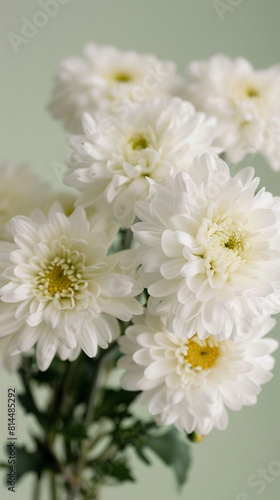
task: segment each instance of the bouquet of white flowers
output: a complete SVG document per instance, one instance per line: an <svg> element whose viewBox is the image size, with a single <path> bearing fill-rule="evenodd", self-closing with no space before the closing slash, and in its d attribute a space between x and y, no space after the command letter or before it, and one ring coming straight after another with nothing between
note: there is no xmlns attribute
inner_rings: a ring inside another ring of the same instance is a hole
<svg viewBox="0 0 280 500"><path fill-rule="evenodd" d="M245 58L232 60L220 54L205 62L197 61L190 64L187 82L178 76L173 62L159 60L154 56L120 51L113 47L87 44L83 58L70 58L60 63L49 108L53 116L60 119L71 133L63 183L77 191L57 193L33 174L26 165L3 164L1 168L0 209L0 319L1 323L0 358L8 370L18 370L24 389L17 399L37 420L40 430L33 437L33 452L20 444L17 448L17 479L27 472L36 473L35 499L39 500L38 485L44 475L51 475L52 499L87 500L99 498L99 489L104 484L134 480L127 455L130 446L145 463L150 463L144 449L150 448L174 470L179 486L185 482L190 461L187 440L200 441L214 428L224 430L229 422L227 409L239 410L245 405L255 404L262 385L271 379L277 341L266 336L276 324L272 316L280 311L280 199L261 188L252 167L242 168L237 164L248 154L261 152L274 170L280 170L279 112L280 108L280 65L256 72ZM136 400L148 406L150 418L140 418L133 406ZM48 395L44 408L37 403L38 387L46 386ZM123 376L117 386L114 375L121 370Z"/></svg>

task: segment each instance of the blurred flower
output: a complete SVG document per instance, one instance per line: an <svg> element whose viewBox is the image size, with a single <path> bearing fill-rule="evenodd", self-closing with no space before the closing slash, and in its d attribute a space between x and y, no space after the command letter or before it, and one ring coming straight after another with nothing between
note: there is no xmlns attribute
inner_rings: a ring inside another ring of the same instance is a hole
<svg viewBox="0 0 280 500"><path fill-rule="evenodd" d="M36 208L41 208L46 203L51 192L51 186L46 182L41 180L38 176L33 173L28 165L22 164L16 166L10 162L5 162L0 165L0 175L1 179L0 188L0 239L10 240L9 229L6 224L13 217L17 215L30 215L31 211Z"/></svg>
<svg viewBox="0 0 280 500"><path fill-rule="evenodd" d="M84 49L84 58L72 57L62 61L57 71L55 85L49 108L54 117L62 120L66 129L74 133L79 133L81 129L81 117L84 111L91 113L101 109L117 115L121 118L127 117L130 110L135 104L143 101L155 95L175 95L181 84L181 80L176 73L175 63L168 61L161 61L152 55L142 55L132 51L121 51L114 47L108 46L99 46L89 42Z"/></svg>
<svg viewBox="0 0 280 500"><path fill-rule="evenodd" d="M40 369L45 370L49 365L57 349L63 358L77 356L81 348L90 357L96 356L98 346L105 348L119 333L117 318L127 321L134 314L140 314L143 308L134 297L140 293L142 289L138 282L118 269L118 254L107 256L107 250L111 243L107 235L96 231L94 226L90 225L83 210L80 206L68 218L58 204L54 204L47 217L39 210L34 212L30 218L18 216L11 221L11 226L15 243L0 242L1 253L0 266L2 270L0 295L2 300L0 310L1 336L14 335L8 349L12 355L27 351L37 342L37 361Z"/></svg>
<svg viewBox="0 0 280 500"><path fill-rule="evenodd" d="M239 163L247 154L260 152L266 158L272 169L280 171L280 129L279 125L280 109L280 65L276 65L264 70L255 70L247 60L243 58L230 59L224 55L216 55L208 61L195 61L190 64L188 69L189 77L186 96L200 110L217 117L219 130L219 138L216 142L224 146L229 162Z"/></svg>
<svg viewBox="0 0 280 500"><path fill-rule="evenodd" d="M5 367L8 371L12 373L16 371L19 367L22 361L22 355L20 354L12 356L8 353L9 344L11 340L11 336L5 336L7 337L0 338L0 365Z"/></svg>
<svg viewBox="0 0 280 500"><path fill-rule="evenodd" d="M135 318L135 324L127 328L125 335L118 340L124 356L119 360L119 367L126 369L120 382L125 390L143 391L139 402L148 404L149 410L159 425L167 425L174 424L178 430L190 433L207 434L215 427L221 430L225 429L228 423L226 407L232 410L240 410L242 406L255 404L262 385L271 379L274 360L270 355L279 345L273 338L262 338L275 326L275 320L268 318L255 329L251 329L246 339L235 342L230 340L218 341L210 335L203 342L196 335L191 338L185 337L180 340L176 334L167 331L163 317L147 315Z"/></svg>
<svg viewBox="0 0 280 500"><path fill-rule="evenodd" d="M166 179L165 185L151 184L150 199L136 203L136 214L143 222L136 223L133 227L135 239L139 242L142 261L140 272L142 281L151 296L148 303L149 310L155 314L168 314L168 327L181 337L197 335L202 339L212 335L221 340L247 331L258 316L274 313L279 301L280 257L280 197L274 197L263 189L254 194L259 182L258 178L253 178L254 170L248 166L232 178L226 164L216 156L203 155L195 160L188 173L182 172Z"/></svg>
<svg viewBox="0 0 280 500"><path fill-rule="evenodd" d="M206 118L203 113L195 113L194 107L189 103L177 98L168 99L154 98L133 110L127 120L123 120L117 117L109 117L103 113L99 113L92 117L88 113L84 115L83 121L85 136L71 136L70 145L72 151L68 160L68 172L65 177L65 183L80 190L82 195L77 202L86 207L106 201L106 205L111 204L114 217L127 227L134 223L134 204L137 199L144 199L148 194L150 179L160 181L170 174L174 175L181 170L187 170L195 157L203 152L219 152L211 146L216 133L216 123L214 118ZM101 129L104 123L111 123L105 130Z"/></svg>

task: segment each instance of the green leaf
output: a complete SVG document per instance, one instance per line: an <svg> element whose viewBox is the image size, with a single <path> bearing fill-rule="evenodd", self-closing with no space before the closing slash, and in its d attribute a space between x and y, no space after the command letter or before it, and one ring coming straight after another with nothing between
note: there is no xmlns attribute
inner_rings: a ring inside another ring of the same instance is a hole
<svg viewBox="0 0 280 500"><path fill-rule="evenodd" d="M116 462L112 463L112 471L110 475L115 478L120 482L129 481L134 482L135 480L131 473L131 471L129 467L125 462L126 461L118 461L120 462Z"/></svg>
<svg viewBox="0 0 280 500"><path fill-rule="evenodd" d="M38 451L34 452L28 452L24 446L22 447L16 447L16 474L17 480L21 478L24 474L31 472L35 472L39 477L42 473L42 472L46 467L42 452Z"/></svg>
<svg viewBox="0 0 280 500"><path fill-rule="evenodd" d="M34 401L30 399L29 395L25 393L26 394L21 394L17 395L17 398L27 414L32 414L36 416L39 420L41 424L44 428L48 428L51 424L51 422L49 418L49 415L42 412L34 405Z"/></svg>
<svg viewBox="0 0 280 500"><path fill-rule="evenodd" d="M157 435L146 434L139 442L138 446L135 446L136 453L138 454L139 458L143 460L146 464L150 464L150 461L143 450L150 449L167 465L172 468L173 468L178 486L182 486L185 482L187 478L187 472L191 462L190 457L189 448L186 442L181 439L181 434L174 428L172 428L163 434Z"/></svg>
<svg viewBox="0 0 280 500"><path fill-rule="evenodd" d="M28 394L19 394L18 393L17 398L21 405L27 413L33 413L34 408L34 404L30 401L30 398L26 395Z"/></svg>
<svg viewBox="0 0 280 500"><path fill-rule="evenodd" d="M110 472L109 476L114 478L115 479L119 482L130 481L134 482L135 480L131 473L131 469L130 468L127 464L125 460L118 460L114 461L109 461L107 465L112 467L108 469Z"/></svg>
<svg viewBox="0 0 280 500"><path fill-rule="evenodd" d="M112 442L117 446L118 450L123 451L127 446L131 446L140 451L141 444L146 438L147 432L152 428L156 427L155 421L149 422L143 422L138 420L129 425L124 427L120 426L112 430L111 435ZM143 455L143 460L148 464L150 463ZM141 453L141 451L138 452Z"/></svg>
<svg viewBox="0 0 280 500"><path fill-rule="evenodd" d="M60 473L60 468L56 458L49 449L46 443L42 442L40 438L33 436L34 443L36 447L35 451L31 452L27 450L25 446L16 446L16 478L19 479L25 474L31 472L36 473L40 477L45 470L50 470L56 473Z"/></svg>
<svg viewBox="0 0 280 500"><path fill-rule="evenodd" d="M66 426L61 430L58 432L61 434L68 440L80 440L88 438L85 426L79 423L76 424L71 424Z"/></svg>
<svg viewBox="0 0 280 500"><path fill-rule="evenodd" d="M24 409L27 414L29 413L34 414L34 409L35 409L34 405L34 401L31 400L29 396L25 393L26 394L18 394L17 398L21 405ZM42 418L46 418L46 415L45 415L36 408L36 414L40 414Z"/></svg>
<svg viewBox="0 0 280 500"><path fill-rule="evenodd" d="M138 396L139 392L135 391L131 391L108 389L103 392L103 396L102 401L97 409L95 413L95 420L105 417L115 420L123 419L132 416L129 410L129 406L133 403L137 396Z"/></svg>
<svg viewBox="0 0 280 500"><path fill-rule="evenodd" d="M135 478L132 475L131 470L125 458L120 458L122 459L109 460L99 463L93 461L92 464L95 474L95 479L105 478L105 477L114 479L115 481L120 482L130 481L134 482Z"/></svg>

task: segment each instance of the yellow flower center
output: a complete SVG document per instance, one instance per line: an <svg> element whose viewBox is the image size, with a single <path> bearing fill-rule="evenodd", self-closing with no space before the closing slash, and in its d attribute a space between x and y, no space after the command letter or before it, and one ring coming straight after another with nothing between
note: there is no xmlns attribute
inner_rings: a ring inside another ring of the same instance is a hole
<svg viewBox="0 0 280 500"><path fill-rule="evenodd" d="M224 244L225 247L236 252L236 253L240 255L243 251L244 249L244 243L242 238L240 234L236 233L232 233Z"/></svg>
<svg viewBox="0 0 280 500"><path fill-rule="evenodd" d="M216 359L219 357L220 353L219 347L215 345L207 339L198 343L191 339L187 343L188 351L185 357L185 361L190 364L192 369L199 367L203 370L208 369L215 365Z"/></svg>
<svg viewBox="0 0 280 500"><path fill-rule="evenodd" d="M122 83L126 83L132 81L132 79L131 75L127 72L123 71L119 71L115 73L114 74L113 76L115 81Z"/></svg>
<svg viewBox="0 0 280 500"><path fill-rule="evenodd" d="M260 93L259 93L258 89L257 89L253 87L248 87L246 92L248 97L250 98L259 97Z"/></svg>
<svg viewBox="0 0 280 500"><path fill-rule="evenodd" d="M48 286L47 288L50 294L53 296L57 293L61 293L65 290L69 289L69 287L73 284L72 282L67 275L62 267L58 265L54 265L54 267L49 271L45 274L45 279L48 280Z"/></svg>
<svg viewBox="0 0 280 500"><path fill-rule="evenodd" d="M241 81L243 82L239 82L234 90L235 97L240 100L252 99L260 97L260 90L254 83L246 81Z"/></svg>
<svg viewBox="0 0 280 500"><path fill-rule="evenodd" d="M235 255L240 257L244 257L249 249L250 245L246 240L242 231L239 227L235 225L231 219L229 219L218 225L216 230L212 234L212 240L214 245L218 243L221 248L230 250L235 253Z"/></svg>
<svg viewBox="0 0 280 500"><path fill-rule="evenodd" d="M133 151L134 150L139 150L146 149L149 145L147 140L145 136L140 134L137 134L131 137L129 142L131 143Z"/></svg>

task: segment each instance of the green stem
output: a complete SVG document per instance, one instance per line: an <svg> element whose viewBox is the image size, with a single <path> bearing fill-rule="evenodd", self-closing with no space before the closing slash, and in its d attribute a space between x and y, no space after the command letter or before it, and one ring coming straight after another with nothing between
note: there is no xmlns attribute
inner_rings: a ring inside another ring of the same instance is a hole
<svg viewBox="0 0 280 500"><path fill-rule="evenodd" d="M126 233L124 243L124 249L129 249L131 247L131 243L133 239L133 233L131 229L129 227L126 231Z"/></svg>
<svg viewBox="0 0 280 500"><path fill-rule="evenodd" d="M80 490L80 487L76 486L72 486L67 498L67 500L76 500L78 494Z"/></svg>
<svg viewBox="0 0 280 500"><path fill-rule="evenodd" d="M76 385L81 375L80 371L81 371L83 357L79 356L78 359L72 362L67 361L67 365L66 370L62 379L61 384L59 390L59 395L57 398L58 405L54 409L55 414L63 419L65 426L72 416L73 406L75 403L75 395ZM59 396L61 400L58 400Z"/></svg>
<svg viewBox="0 0 280 500"><path fill-rule="evenodd" d="M28 374L27 370L23 367L19 368L19 373L21 377L29 402L30 406L30 408L40 424L44 429L46 428L46 424L35 402L31 388Z"/></svg>
<svg viewBox="0 0 280 500"><path fill-rule="evenodd" d="M92 450L98 444L101 439L105 439L104 438L107 434L106 430L104 433L103 431L98 434L87 444L86 445L86 451L88 452ZM102 427L102 421L100 424L100 427Z"/></svg>
<svg viewBox="0 0 280 500"><path fill-rule="evenodd" d="M61 407L63 406L63 396L64 396L63 392L64 392L68 377L69 377L70 367L71 366L69 361L65 361L65 369L63 374L61 378L56 387L54 387L54 394L53 401L51 401L49 409L49 413L56 415L57 419L59 419L61 411Z"/></svg>
<svg viewBox="0 0 280 500"><path fill-rule="evenodd" d="M95 369L93 373L91 389L90 394L88 400L87 409L85 415L84 422L86 427L88 427L92 420L94 409L97 390L98 389L97 384L102 363L103 358L101 354L97 361L95 365Z"/></svg>
<svg viewBox="0 0 280 500"><path fill-rule="evenodd" d="M72 460L72 453L71 444L66 438L64 441L65 450L66 460L66 462L69 464Z"/></svg>
<svg viewBox="0 0 280 500"><path fill-rule="evenodd" d="M53 474L52 472L50 477L51 487L51 499L54 500L58 500L56 486L56 480L54 472Z"/></svg>
<svg viewBox="0 0 280 500"><path fill-rule="evenodd" d="M38 475L36 475L34 486L33 495L33 500L39 500L40 496L40 495L41 477Z"/></svg>
<svg viewBox="0 0 280 500"><path fill-rule="evenodd" d="M101 370L104 364L106 359L111 351L115 346L113 342L108 349L101 351L98 358L96 358L93 368L92 381L91 388L87 404L87 408L84 419L85 426L88 427L92 421L95 407L96 400L96 396L98 389L98 378L99 380Z"/></svg>
<svg viewBox="0 0 280 500"><path fill-rule="evenodd" d="M119 450L117 445L111 442L110 442L108 446L102 452L100 457L97 457L96 461L103 463L109 460L115 456Z"/></svg>

